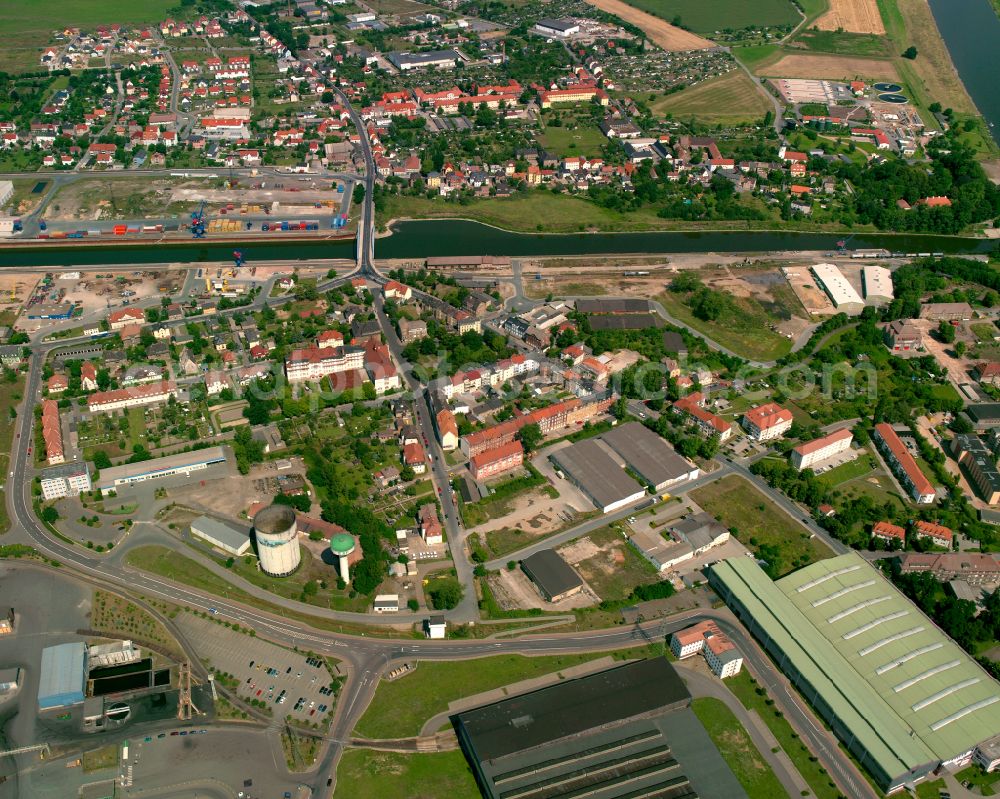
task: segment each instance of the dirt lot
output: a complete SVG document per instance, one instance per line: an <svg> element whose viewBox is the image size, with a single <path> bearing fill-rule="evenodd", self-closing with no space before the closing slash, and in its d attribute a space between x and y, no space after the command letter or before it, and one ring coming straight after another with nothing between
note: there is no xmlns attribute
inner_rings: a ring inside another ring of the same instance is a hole
<svg viewBox="0 0 1000 799"><path fill-rule="evenodd" d="M612 14L640 28L655 44L668 51L680 51L704 49L715 47L714 43L697 35L676 27L659 18L631 6L621 0L586 0L592 5L604 11Z"/></svg>
<svg viewBox="0 0 1000 799"><path fill-rule="evenodd" d="M235 519L247 511L248 507L255 502L268 502L273 494L255 488L255 484L260 485L268 478L272 478L278 475L273 462L253 467L247 476L240 475L188 485L178 489L168 489L167 494L171 499L188 507ZM304 470L301 460L293 459L293 468L279 472L284 475L301 474Z"/></svg>
<svg viewBox="0 0 1000 799"><path fill-rule="evenodd" d="M504 610L539 608L548 611L566 611L575 608L589 607L598 603L601 599L585 584L581 592L558 603L549 602L544 599L529 578L519 568L513 571L503 570L488 577L490 587L498 604Z"/></svg>
<svg viewBox="0 0 1000 799"><path fill-rule="evenodd" d="M61 188L45 211L47 218L58 220L82 220L121 219L170 214L179 214L194 204L171 205L171 193L179 185L177 180L165 179L102 179L98 178L78 181ZM180 185L193 186L199 185L199 181L181 181Z"/></svg>
<svg viewBox="0 0 1000 799"><path fill-rule="evenodd" d="M175 285L179 291L183 284L186 276L184 270L175 270L150 272L81 272L79 280L55 280L56 287L66 289L66 300L82 307L85 313L94 310L106 307L109 302L113 305L121 304L123 291L135 292L127 298L132 302L153 296L170 296Z"/></svg>
<svg viewBox="0 0 1000 799"><path fill-rule="evenodd" d="M761 70L766 77L777 77L815 79L852 80L857 79L898 81L900 77L894 64L888 60L856 57L825 55L802 55L797 54L783 56L778 62Z"/></svg>
<svg viewBox="0 0 1000 799"><path fill-rule="evenodd" d="M835 30L842 29L848 32L877 34L882 35L886 32L875 0L830 0L830 10L817 19L816 26L822 30Z"/></svg>
<svg viewBox="0 0 1000 799"><path fill-rule="evenodd" d="M784 269L789 284L802 304L810 314L819 315L834 314L836 310L825 293L817 287L808 266L791 266Z"/></svg>
<svg viewBox="0 0 1000 799"><path fill-rule="evenodd" d="M4 269L0 274L0 311L14 309L27 300L40 278L35 274L10 272Z"/></svg>

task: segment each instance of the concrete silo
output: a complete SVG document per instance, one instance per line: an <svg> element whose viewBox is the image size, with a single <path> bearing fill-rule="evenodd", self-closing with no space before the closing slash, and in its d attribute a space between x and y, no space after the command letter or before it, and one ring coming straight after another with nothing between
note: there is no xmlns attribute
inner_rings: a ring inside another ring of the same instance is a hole
<svg viewBox="0 0 1000 799"><path fill-rule="evenodd" d="M261 569L268 575L277 577L286 576L294 572L300 562L300 554L295 512L291 507L283 505L272 505L259 511L254 517L253 521Z"/></svg>

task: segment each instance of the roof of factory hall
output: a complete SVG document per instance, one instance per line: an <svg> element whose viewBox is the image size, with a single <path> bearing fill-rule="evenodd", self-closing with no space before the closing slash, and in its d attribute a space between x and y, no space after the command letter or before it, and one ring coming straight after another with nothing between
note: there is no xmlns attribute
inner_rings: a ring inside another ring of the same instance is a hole
<svg viewBox="0 0 1000 799"><path fill-rule="evenodd" d="M561 681L549 687L460 713L453 717L457 726L461 725L475 747L476 755L483 760L495 760L516 752L540 746L605 725L687 701L691 695L666 658L650 658L575 679Z"/></svg>
<svg viewBox="0 0 1000 799"><path fill-rule="evenodd" d="M659 435L638 422L630 422L616 427L601 436L602 440L623 458L631 469L650 484L657 487L681 479L697 468L680 455Z"/></svg>
<svg viewBox="0 0 1000 799"><path fill-rule="evenodd" d="M872 565L853 552L809 565L773 583L753 560L733 557L711 567L713 580L720 580L775 644L780 647L791 667L803 676L887 775L897 775L934 760L950 760L1000 731L1000 686Z"/></svg>

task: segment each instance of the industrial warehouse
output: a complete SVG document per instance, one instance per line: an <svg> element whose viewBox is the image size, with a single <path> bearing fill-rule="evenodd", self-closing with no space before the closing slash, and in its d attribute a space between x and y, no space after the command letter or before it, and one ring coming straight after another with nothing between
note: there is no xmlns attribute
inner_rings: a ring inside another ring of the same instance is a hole
<svg viewBox="0 0 1000 799"><path fill-rule="evenodd" d="M551 459L587 496L604 513L609 513L638 501L646 495L646 489L635 481L626 470L630 470L656 492L696 478L701 474L699 468L675 452L665 440L641 424L634 422L621 425L594 439L587 439L553 453Z"/></svg>
<svg viewBox="0 0 1000 799"><path fill-rule="evenodd" d="M936 768L963 766L972 761L978 747L1000 733L1000 686L868 562L854 552L812 564L774 582L750 559L734 557L710 567L710 584L757 638L883 790L890 793L929 776Z"/></svg>
<svg viewBox="0 0 1000 799"><path fill-rule="evenodd" d="M227 459L226 449L219 446L166 456L136 463L128 463L100 471L98 487L103 494L142 482L181 475L188 476L193 472L200 472L214 465L225 463Z"/></svg>
<svg viewBox="0 0 1000 799"><path fill-rule="evenodd" d="M201 516L192 521L190 527L192 535L202 539L225 553L236 556L240 556L246 553L250 548L250 529L239 529L231 524L206 516Z"/></svg>
<svg viewBox="0 0 1000 799"><path fill-rule="evenodd" d="M638 661L582 677L562 681L536 691L456 714L451 719L463 750L486 799L538 799L555 796L598 796L602 799L623 799L627 797L661 797L665 799L694 799L699 796L743 799L747 796L689 707L691 696L672 665L663 657Z"/></svg>

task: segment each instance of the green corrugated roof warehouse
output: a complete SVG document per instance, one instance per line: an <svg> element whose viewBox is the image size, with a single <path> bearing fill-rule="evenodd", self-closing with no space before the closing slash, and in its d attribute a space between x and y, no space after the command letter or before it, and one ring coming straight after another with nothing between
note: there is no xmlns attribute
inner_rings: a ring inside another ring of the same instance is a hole
<svg viewBox="0 0 1000 799"><path fill-rule="evenodd" d="M793 681L886 791L926 775L940 764L968 758L976 744L1000 733L1000 686L871 564L854 552L816 563L773 582L751 558L731 558L711 567L710 581Z"/></svg>

